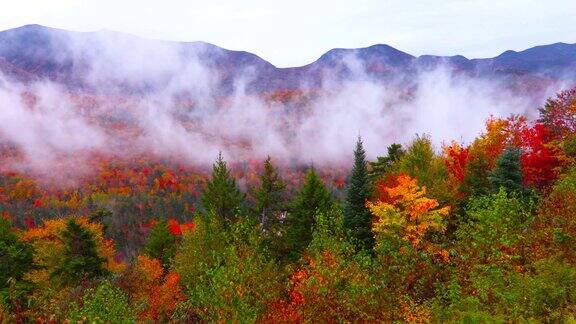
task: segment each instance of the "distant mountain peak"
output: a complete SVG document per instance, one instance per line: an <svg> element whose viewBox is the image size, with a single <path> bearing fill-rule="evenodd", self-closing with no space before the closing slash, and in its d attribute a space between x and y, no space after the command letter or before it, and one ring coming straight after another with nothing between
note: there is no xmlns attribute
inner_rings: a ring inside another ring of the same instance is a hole
<svg viewBox="0 0 576 324"><path fill-rule="evenodd" d="M445 66L453 70L466 72L479 77L497 74L528 75L556 80L565 79L576 81L576 44L558 43L537 46L521 51L508 50L493 58L469 59L461 55L446 56L434 55L422 55L417 57L382 43L360 48L333 48L322 55L315 61L302 67L278 68L255 54L246 51L225 49L216 45L202 41L188 42L178 42L146 39L134 35L106 30L91 32L74 32L33 24L0 32L0 62L4 71L11 71L12 75L24 76L20 79L39 79L46 78L67 84L80 82L83 77L81 69L87 57L74 52L69 40L75 40L88 47L90 53L99 53L95 40L116 39L116 43L124 38L144 46L134 50L145 51L139 55L146 58L147 50L155 48L155 44L172 46L179 51L183 59L199 58L207 66L218 71L218 77L230 87L236 77L245 76L247 71L254 80L251 85L257 91L268 91L276 89L293 89L305 84L312 87L320 82L324 73L331 70L336 77L346 78L349 74L348 64L352 62L361 67L372 77L384 79L404 75L409 77L420 71Z"/></svg>

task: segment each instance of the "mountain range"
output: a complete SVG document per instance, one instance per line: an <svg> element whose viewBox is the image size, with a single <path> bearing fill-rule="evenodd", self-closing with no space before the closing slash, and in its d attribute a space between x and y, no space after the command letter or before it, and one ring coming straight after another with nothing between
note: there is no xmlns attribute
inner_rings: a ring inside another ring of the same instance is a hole
<svg viewBox="0 0 576 324"><path fill-rule="evenodd" d="M224 89L230 89L239 78L249 76L248 91L263 92L319 86L328 75L339 80L344 80L353 74L354 66L361 66L366 77L383 82L401 79L408 80L422 71L432 70L441 66L456 74L462 74L480 78L500 78L507 81L513 87L520 87L527 91L535 85L543 85L555 82L576 82L576 44L558 43L533 47L519 52L508 50L493 58L469 59L463 56L440 56L428 55L414 56L384 44L379 44L363 48L347 49L339 48L330 50L310 64L298 67L279 68L250 52L229 50L204 42L172 42L142 39L135 36L105 31L93 32L75 32L35 25L28 25L0 32L0 71L9 78L22 82L37 80L48 80L60 83L70 88L88 89L94 85L94 74L96 70L108 72L100 74L98 79L134 91L139 91L164 85L171 74L180 72L182 65L156 69L154 74L147 74L130 79L118 77L125 69L124 62L133 61L125 53L134 53L137 58L135 64L168 66L162 61L163 49L169 48L177 53L176 58L169 56L170 60L197 60L213 71L217 71L219 85ZM95 67L92 61L104 57L109 60ZM108 46L120 46L119 51L110 51ZM117 74L109 72L118 68Z"/></svg>

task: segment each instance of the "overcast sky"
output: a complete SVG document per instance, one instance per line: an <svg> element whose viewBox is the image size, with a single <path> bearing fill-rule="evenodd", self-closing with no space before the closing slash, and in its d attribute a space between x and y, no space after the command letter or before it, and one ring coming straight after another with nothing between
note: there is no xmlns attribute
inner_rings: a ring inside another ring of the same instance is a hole
<svg viewBox="0 0 576 324"><path fill-rule="evenodd" d="M202 40L230 49L245 50L255 53L279 67L295 66L309 63L333 47L363 47L378 43L387 44L414 55L428 54L447 55L461 54L470 58L495 56L507 49L520 50L536 45L558 42L576 43L576 0L338 0L286 0L282 1L262 0L158 0L0 0L0 30L33 23L72 30L89 31L104 29L125 32L149 38L189 41Z"/></svg>

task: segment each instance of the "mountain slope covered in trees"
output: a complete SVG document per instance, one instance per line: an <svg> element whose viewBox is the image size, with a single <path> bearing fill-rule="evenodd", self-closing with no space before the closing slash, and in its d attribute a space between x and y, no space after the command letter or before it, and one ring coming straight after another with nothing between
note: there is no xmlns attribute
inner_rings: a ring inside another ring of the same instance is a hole
<svg viewBox="0 0 576 324"><path fill-rule="evenodd" d="M367 162L361 138L349 151L355 162L344 168L286 165L272 157L260 163L229 163L219 154L211 171L174 163L141 158L128 161L103 160L93 163L98 174L77 185L60 188L47 187L20 171L3 172L0 176L0 320L11 322L46 321L117 322L202 322L228 321L249 322L505 322L510 321L569 322L575 320L576 256L573 246L576 230L576 88L559 93L540 108L538 120L532 122L520 115L487 119L484 131L467 145L456 141L435 147L427 135L416 136L411 142L381 147L379 159Z"/></svg>

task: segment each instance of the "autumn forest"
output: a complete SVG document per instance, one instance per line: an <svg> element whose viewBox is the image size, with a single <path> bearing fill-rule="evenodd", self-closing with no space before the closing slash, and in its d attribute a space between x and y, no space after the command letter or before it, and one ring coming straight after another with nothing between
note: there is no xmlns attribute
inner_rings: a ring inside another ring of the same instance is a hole
<svg viewBox="0 0 576 324"><path fill-rule="evenodd" d="M98 172L72 185L53 187L17 169L0 174L0 322L76 323L189 322L451 322L511 322L522 321L567 322L576 320L576 123L576 89L561 92L547 100L534 121L519 115L488 118L483 131L468 144L456 140L436 146L427 134L416 135L410 142L382 147L373 161L367 158L361 135L349 152L351 165L334 167L287 163L272 156L267 159L227 162L224 155L215 156L212 169L138 155L127 159L93 158L90 167Z"/></svg>

